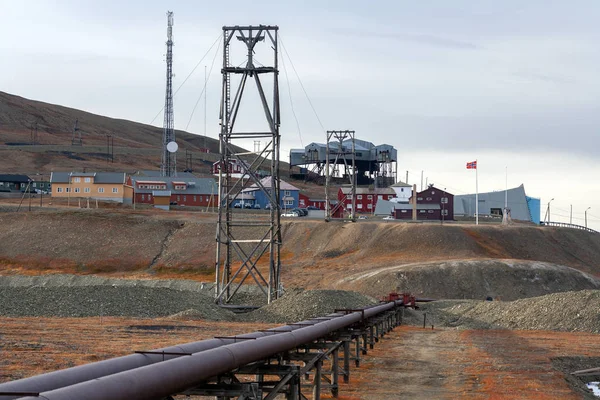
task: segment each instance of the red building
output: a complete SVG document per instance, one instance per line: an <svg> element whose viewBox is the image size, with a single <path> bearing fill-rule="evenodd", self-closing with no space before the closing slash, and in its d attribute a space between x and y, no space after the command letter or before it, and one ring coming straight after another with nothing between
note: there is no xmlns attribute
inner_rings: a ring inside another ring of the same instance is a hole
<svg viewBox="0 0 600 400"><path fill-rule="evenodd" d="M126 181L126 187L130 187L133 192L133 201L137 204L154 204L154 194L164 196L166 192L170 193L170 203L174 205L205 207L207 206L218 207L218 186L213 178L180 177L159 177L137 176L129 176Z"/></svg>
<svg viewBox="0 0 600 400"><path fill-rule="evenodd" d="M417 220L454 220L454 196L446 191L431 185L426 189L417 193L416 197L417 203ZM394 205L393 213L396 219L412 219L412 204L403 203ZM413 198L411 195L411 203Z"/></svg>
<svg viewBox="0 0 600 400"><path fill-rule="evenodd" d="M395 191L391 188L380 188L358 187L356 189L356 209L357 213L370 213L374 212L378 200L389 200L396 197ZM352 202L351 187L341 187L338 192L338 202L343 203L345 210L351 210L352 206Z"/></svg>
<svg viewBox="0 0 600 400"><path fill-rule="evenodd" d="M230 167L230 171L228 171L232 174L241 174L245 173L245 170L242 164L241 164L235 160L233 160L229 162ZM215 174L219 174L219 172L221 165L221 161L216 161L218 162L213 163L212 169L212 173Z"/></svg>

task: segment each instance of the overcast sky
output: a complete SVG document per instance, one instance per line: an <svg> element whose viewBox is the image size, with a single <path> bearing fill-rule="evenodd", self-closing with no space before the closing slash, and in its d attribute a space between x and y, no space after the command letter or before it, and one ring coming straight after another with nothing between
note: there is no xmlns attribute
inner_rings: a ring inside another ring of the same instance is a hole
<svg viewBox="0 0 600 400"><path fill-rule="evenodd" d="M175 12L174 85L177 89L219 36L223 25L248 24L278 24L282 42L290 57L283 59L287 69L280 74L282 121L282 158L287 160L289 149L326 139L292 68L293 64L325 129L355 129L359 138L398 147L400 178L409 170L409 183L420 182L421 169L429 181L460 194L475 191L474 172L465 170L465 162L479 159L479 191L504 190L506 165L510 187L523 183L529 196L542 198L543 209L552 197L552 219L567 221L572 203L575 223L584 224L584 210L590 206L588 225L600 230L600 113L600 4L597 0L459 1L262 1L82 1L3 1L2 5L0 90L25 97L68 106L104 115L150 123L164 105L166 10ZM215 45L175 97L175 126L195 133L204 134L204 99L199 97L203 87L205 66L208 71L216 54L216 64L209 78L207 98L207 135L217 137L220 84L220 50ZM300 128L292 115L291 97ZM253 116L239 123L251 125ZM162 114L153 123L162 126Z"/></svg>

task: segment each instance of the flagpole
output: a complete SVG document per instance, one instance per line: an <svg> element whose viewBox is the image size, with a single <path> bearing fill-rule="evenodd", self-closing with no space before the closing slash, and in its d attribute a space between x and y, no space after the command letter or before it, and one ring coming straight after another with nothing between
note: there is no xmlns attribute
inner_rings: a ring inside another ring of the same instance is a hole
<svg viewBox="0 0 600 400"><path fill-rule="evenodd" d="M507 181L507 165L505 168L505 209L507 209L507 192L508 188Z"/></svg>
<svg viewBox="0 0 600 400"><path fill-rule="evenodd" d="M477 160L475 161L476 177L476 208L475 212L476 216L476 225L478 225L479 218L478 209L478 169Z"/></svg>

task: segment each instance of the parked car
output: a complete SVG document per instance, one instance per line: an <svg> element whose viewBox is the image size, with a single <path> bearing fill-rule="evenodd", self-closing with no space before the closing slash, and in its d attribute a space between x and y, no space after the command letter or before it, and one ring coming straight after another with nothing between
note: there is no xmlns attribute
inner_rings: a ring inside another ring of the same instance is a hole
<svg viewBox="0 0 600 400"><path fill-rule="evenodd" d="M267 210L270 210L271 208L271 204L269 203L268 202L265 206L266 211Z"/></svg>
<svg viewBox="0 0 600 400"><path fill-rule="evenodd" d="M242 208L242 207L241 203L235 203L233 207L236 208Z"/></svg>
<svg viewBox="0 0 600 400"><path fill-rule="evenodd" d="M396 219L392 216L387 216L382 219L388 221L390 220L394 220Z"/></svg>
<svg viewBox="0 0 600 400"><path fill-rule="evenodd" d="M252 207L253 206L249 203L244 203L244 208L247 209L251 209Z"/></svg>
<svg viewBox="0 0 600 400"><path fill-rule="evenodd" d="M289 212L281 214L281 217L297 217L299 216L295 213L292 212Z"/></svg>
<svg viewBox="0 0 600 400"><path fill-rule="evenodd" d="M314 206L309 206L308 205L307 210L319 210L319 208Z"/></svg>
<svg viewBox="0 0 600 400"><path fill-rule="evenodd" d="M360 220L365 220L368 218L366 216L362 215L357 218Z"/></svg>
<svg viewBox="0 0 600 400"><path fill-rule="evenodd" d="M261 208L259 204L256 204L252 207L255 209L261 209Z"/></svg>

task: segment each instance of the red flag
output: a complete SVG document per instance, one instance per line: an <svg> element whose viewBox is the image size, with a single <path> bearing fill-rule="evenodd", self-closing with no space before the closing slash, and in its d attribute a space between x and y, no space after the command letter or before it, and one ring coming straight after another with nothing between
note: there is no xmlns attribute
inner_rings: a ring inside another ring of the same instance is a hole
<svg viewBox="0 0 600 400"><path fill-rule="evenodd" d="M474 162L467 162L466 167L468 169L477 169L477 161L472 161Z"/></svg>

